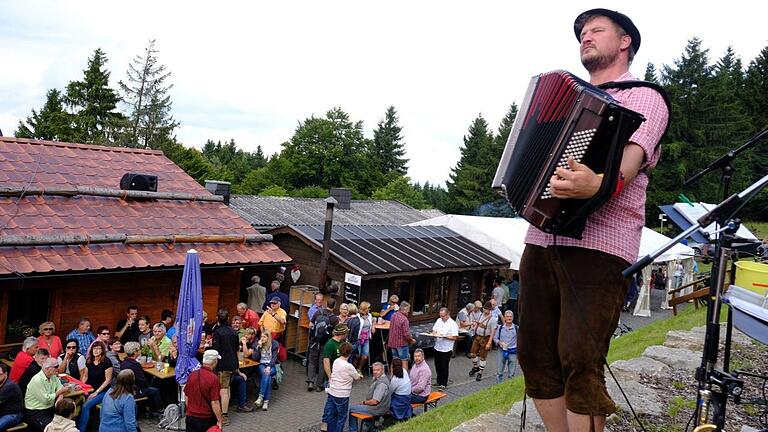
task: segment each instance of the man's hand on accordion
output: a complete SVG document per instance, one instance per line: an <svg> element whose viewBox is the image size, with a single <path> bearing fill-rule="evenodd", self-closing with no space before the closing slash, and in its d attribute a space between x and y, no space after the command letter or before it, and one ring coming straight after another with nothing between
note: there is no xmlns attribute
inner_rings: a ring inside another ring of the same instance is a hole
<svg viewBox="0 0 768 432"><path fill-rule="evenodd" d="M601 186L602 178L585 165L568 158L568 164L571 169L559 168L556 169L556 174L551 177L550 182L550 191L552 195L558 198L581 199L589 198L595 195Z"/></svg>

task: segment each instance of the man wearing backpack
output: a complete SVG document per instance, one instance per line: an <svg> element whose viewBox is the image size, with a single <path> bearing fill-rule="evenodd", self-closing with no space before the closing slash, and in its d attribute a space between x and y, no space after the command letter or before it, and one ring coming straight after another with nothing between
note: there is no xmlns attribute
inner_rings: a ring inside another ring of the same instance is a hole
<svg viewBox="0 0 768 432"><path fill-rule="evenodd" d="M512 378L515 375L517 367L517 335L518 327L513 323L514 315L511 310L507 310L504 314L503 321L503 325L499 326L495 332L493 339L500 350L498 357L497 368L497 375L496 382L500 384L503 380L503 375L505 367L507 366L508 378Z"/></svg>
<svg viewBox="0 0 768 432"><path fill-rule="evenodd" d="M323 391L324 371L322 367L321 356L326 342L330 339L333 328L338 322L338 317L334 316L335 299L328 297L325 308L320 310L313 315L310 322L309 339L309 349L307 355L308 364L307 377L307 391Z"/></svg>

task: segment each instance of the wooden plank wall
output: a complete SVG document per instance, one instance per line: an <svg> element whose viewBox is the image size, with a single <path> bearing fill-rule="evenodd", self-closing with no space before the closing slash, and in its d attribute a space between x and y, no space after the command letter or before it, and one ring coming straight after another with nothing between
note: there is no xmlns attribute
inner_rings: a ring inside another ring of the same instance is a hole
<svg viewBox="0 0 768 432"><path fill-rule="evenodd" d="M279 234L274 237L273 243L277 245L280 249L292 258L294 262L300 265L301 277L295 284L317 285L319 280L319 270L321 253L315 250L294 236L286 234ZM328 266L328 279L343 281L346 270L334 261L332 256ZM288 270L286 273L286 279L291 280Z"/></svg>
<svg viewBox="0 0 768 432"><path fill-rule="evenodd" d="M114 327L119 320L125 317L126 310L129 305L138 305L140 315L149 315L153 322L159 321L161 310L166 309L176 310L181 275L180 271L142 272L107 275L63 276L50 278L29 280L24 284L26 289L49 289L51 297L50 307L48 313L49 319L55 323L58 335L63 337L76 326L81 317L88 317L91 321L93 330L104 324L114 331ZM205 307L209 315L209 321L214 321L218 307L228 308L231 317L236 311L235 307L239 297L241 274L240 269L203 269L202 274ZM9 290L3 289L0 294L3 304L0 319L0 325L7 315L7 310ZM4 329L0 328L0 344L6 335ZM41 323L29 323L35 328Z"/></svg>

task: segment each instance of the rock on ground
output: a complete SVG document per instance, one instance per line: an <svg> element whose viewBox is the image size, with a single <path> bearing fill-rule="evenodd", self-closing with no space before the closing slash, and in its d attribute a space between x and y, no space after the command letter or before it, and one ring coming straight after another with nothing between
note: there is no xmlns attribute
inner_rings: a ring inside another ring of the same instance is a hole
<svg viewBox="0 0 768 432"><path fill-rule="evenodd" d="M610 367L617 379L621 381L626 380L633 380L637 381L641 374L652 376L656 376L665 372L669 368L666 364L648 357L640 357L628 360L619 360L614 362ZM606 379L611 381L610 373L606 370Z"/></svg>
<svg viewBox="0 0 768 432"><path fill-rule="evenodd" d="M674 369L695 370L701 363L701 354L684 348L672 348L657 345L650 346L643 352L643 356L648 357L663 363Z"/></svg>

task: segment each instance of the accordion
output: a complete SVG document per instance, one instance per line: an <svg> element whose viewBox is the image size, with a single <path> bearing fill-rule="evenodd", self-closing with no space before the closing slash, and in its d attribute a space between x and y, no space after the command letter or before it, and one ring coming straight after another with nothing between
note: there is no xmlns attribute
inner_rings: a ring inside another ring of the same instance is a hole
<svg viewBox="0 0 768 432"><path fill-rule="evenodd" d="M491 187L502 192L515 212L534 226L550 234L580 239L588 216L608 200L615 191L624 145L645 119L641 114L622 107L609 94L565 71L553 71L533 77L512 128ZM588 199L559 199L551 195L549 182L557 167L568 168L567 161L569 157L589 167L596 173L603 175L603 181L596 195Z"/></svg>

